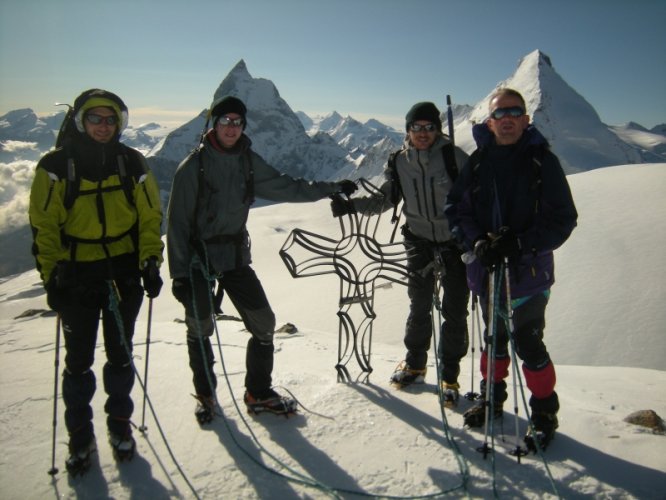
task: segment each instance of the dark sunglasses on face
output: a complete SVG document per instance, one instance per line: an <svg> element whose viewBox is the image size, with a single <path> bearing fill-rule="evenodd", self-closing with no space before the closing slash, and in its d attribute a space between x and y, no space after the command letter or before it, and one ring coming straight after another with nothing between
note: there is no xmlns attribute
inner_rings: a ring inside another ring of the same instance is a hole
<svg viewBox="0 0 666 500"><path fill-rule="evenodd" d="M222 126L230 126L239 127L243 126L244 122L243 118L239 118L233 119L227 116L223 116L218 119L218 124Z"/></svg>
<svg viewBox="0 0 666 500"><path fill-rule="evenodd" d="M116 115L103 116L91 113L86 115L86 120L90 123L94 125L98 125L104 123L109 126L116 125L118 121L118 119Z"/></svg>
<svg viewBox="0 0 666 500"><path fill-rule="evenodd" d="M492 111L490 115L492 119L499 120L503 118L503 117L508 116L515 118L525 115L525 110L518 106L513 106L515 107L498 108Z"/></svg>
<svg viewBox="0 0 666 500"><path fill-rule="evenodd" d="M419 132L422 130L424 130L428 132L432 132L436 130L436 125L431 123L430 123L423 125L412 123L409 128L410 128L410 131L415 132Z"/></svg>

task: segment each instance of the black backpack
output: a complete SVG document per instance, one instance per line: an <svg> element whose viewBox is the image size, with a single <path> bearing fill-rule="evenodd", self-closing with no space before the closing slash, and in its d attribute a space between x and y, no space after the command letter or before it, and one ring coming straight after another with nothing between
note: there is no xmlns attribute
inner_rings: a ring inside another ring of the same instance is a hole
<svg viewBox="0 0 666 500"><path fill-rule="evenodd" d="M395 224L399 218L398 211L398 205L403 196L402 188L396 166L396 158L405 148L395 151L390 154L387 163L387 167L392 183L392 187L390 200L394 208L393 215L390 223ZM455 155L455 148L452 142L449 142L442 147L442 153L445 166L447 173L453 182L457 179L459 172Z"/></svg>

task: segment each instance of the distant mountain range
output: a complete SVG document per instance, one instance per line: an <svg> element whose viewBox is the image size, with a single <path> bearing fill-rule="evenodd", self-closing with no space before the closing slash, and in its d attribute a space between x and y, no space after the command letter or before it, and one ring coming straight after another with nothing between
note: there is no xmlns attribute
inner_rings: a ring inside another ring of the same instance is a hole
<svg viewBox="0 0 666 500"><path fill-rule="evenodd" d="M331 180L362 177L378 183L389 153L403 145L404 133L372 119L362 124L349 116L344 117L334 111L327 115L315 117L293 111L270 80L251 77L244 60L239 60L215 91L213 99L225 95L236 95L248 105L248 124L246 132L253 142L253 148L275 167L291 176L315 180ZM522 58L515 72L475 105L458 104L453 106L456 143L468 153L476 148L471 133L472 125L486 119L490 97L496 88L507 86L519 90L524 96L533 122L549 141L568 174L613 165L652 162L666 162L666 123L649 130L631 121L618 127L603 124L592 106L557 74L548 56L537 50ZM173 174L178 165L198 144L207 119L207 109L176 129L169 130L155 123L126 128L122 141L145 154L158 179L165 208ZM31 109L19 109L0 116L0 160L9 171L37 161L52 146L65 111L39 118ZM0 243L11 259L0 259L0 276L25 270L34 264L26 250L31 240L25 216L23 223L6 224L0 228ZM27 196L30 179L23 179L23 189L6 190L5 196ZM445 131L447 121L444 106L440 105ZM8 207L11 200L0 199ZM0 220L9 218L4 214L0 214Z"/></svg>

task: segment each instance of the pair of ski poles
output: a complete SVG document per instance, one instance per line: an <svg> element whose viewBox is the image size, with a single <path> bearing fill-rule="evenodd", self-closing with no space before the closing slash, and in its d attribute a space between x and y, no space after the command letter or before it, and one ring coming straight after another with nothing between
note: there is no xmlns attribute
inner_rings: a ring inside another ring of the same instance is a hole
<svg viewBox="0 0 666 500"><path fill-rule="evenodd" d="M508 258L505 257L502 263L491 268L489 275L488 332L487 344L488 348L486 374L485 399L484 444L476 450L486 457L491 448L488 443L491 425L490 416L494 402L493 388L494 384L496 335L496 320L499 315L496 310L500 292L497 288L503 276L505 283L505 298L507 311L507 327L509 336L513 385L515 436L516 447L512 450L512 454L516 456L519 463L521 457L526 455L527 451L519 445L519 434L517 385L515 381L519 379L515 349L513 341L514 330ZM470 400L477 395L473 391L473 381L472 384L472 391L466 395ZM472 381L474 369L473 363L474 347L472 343ZM473 312L476 308L476 296L473 300ZM474 319L473 317L472 342L474 341ZM476 322L479 323L477 310ZM499 265L499 276L496 274Z"/></svg>
<svg viewBox="0 0 666 500"><path fill-rule="evenodd" d="M61 317L58 313L56 320L56 337L55 350L54 373L54 387L53 406L52 429L52 459L50 468L47 473L52 476L56 475L60 471L55 465L56 434L57 428L57 412L58 390L58 377L60 360L59 357L61 329ZM144 374L144 390L142 416L142 422L139 429L143 434L146 431L145 420L148 378L149 354L151 333L152 315L153 299L149 298L149 304L147 325L146 346L146 354Z"/></svg>

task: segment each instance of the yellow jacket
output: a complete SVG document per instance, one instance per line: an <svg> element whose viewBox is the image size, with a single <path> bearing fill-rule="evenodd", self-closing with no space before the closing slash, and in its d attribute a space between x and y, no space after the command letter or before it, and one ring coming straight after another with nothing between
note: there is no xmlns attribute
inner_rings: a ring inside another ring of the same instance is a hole
<svg viewBox="0 0 666 500"><path fill-rule="evenodd" d="M161 264L163 247L161 232L162 215L158 185L144 158L139 152L120 143L102 144L83 138L68 149L58 149L45 155L38 164L30 195L29 216L33 234L33 252L42 280L47 284L58 261L72 261L96 273L104 269L104 278L111 278L119 274L137 273L147 259L154 256ZM128 267L128 261L133 269L114 269L114 265ZM124 177L119 174L123 169L127 172ZM68 195L72 190L79 191L74 195ZM128 259L134 254L136 258Z"/></svg>

